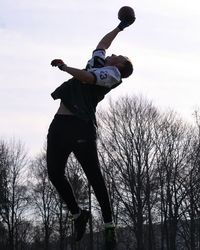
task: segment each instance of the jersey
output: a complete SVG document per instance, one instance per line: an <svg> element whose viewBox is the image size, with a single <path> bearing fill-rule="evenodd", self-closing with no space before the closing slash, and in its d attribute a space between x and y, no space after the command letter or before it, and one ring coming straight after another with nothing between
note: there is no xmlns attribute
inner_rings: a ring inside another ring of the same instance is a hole
<svg viewBox="0 0 200 250"><path fill-rule="evenodd" d="M88 62L86 66L85 70L92 73L96 78L95 84L89 84L83 83L73 77L59 86L51 95L54 100L61 99L62 103L76 116L86 121L92 121L92 123L96 125L96 116L95 116L97 104L99 103L110 90L118 86L121 82L121 76L119 71L116 67L112 66L105 66L105 50L94 50L92 57Z"/></svg>
<svg viewBox="0 0 200 250"><path fill-rule="evenodd" d="M86 68L86 70L92 73L95 77L95 84L101 86L109 88L111 88L117 84L121 83L121 75L117 67L113 66L105 66L105 50L101 49L99 49L94 51L92 57L88 62Z"/></svg>

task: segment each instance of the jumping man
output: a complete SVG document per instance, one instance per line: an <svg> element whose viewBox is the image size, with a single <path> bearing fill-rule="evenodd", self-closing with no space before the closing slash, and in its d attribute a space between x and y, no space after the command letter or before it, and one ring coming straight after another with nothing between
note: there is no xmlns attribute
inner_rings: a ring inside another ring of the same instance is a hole
<svg viewBox="0 0 200 250"><path fill-rule="evenodd" d="M103 218L105 225L105 239L107 249L113 249L116 243L116 239L115 226L113 222L109 197L103 177L100 168L98 157L96 141L96 122L95 113L97 104L102 100L107 93L122 83L122 79L130 76L134 70L131 62L127 57L120 55L112 55L106 57L105 52L110 46L115 37L125 28L132 24L129 22L121 21L119 25L103 37L94 51L92 57L88 62L84 70L70 67L60 59L54 59L51 63L52 66L56 66L62 71L66 72L73 77L61 85L51 94L54 99L61 99L60 106L48 130L47 143L47 165L49 178L61 197L66 203L74 219L76 242L81 239L85 231L88 220L90 215L89 211L81 209L78 205L71 186L65 175L65 168L68 157L72 151L83 169L89 182L91 185L101 208Z"/></svg>

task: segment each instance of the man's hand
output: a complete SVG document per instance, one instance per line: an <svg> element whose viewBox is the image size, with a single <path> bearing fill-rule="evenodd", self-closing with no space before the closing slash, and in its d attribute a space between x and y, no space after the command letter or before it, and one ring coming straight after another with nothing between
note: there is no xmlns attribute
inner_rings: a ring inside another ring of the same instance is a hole
<svg viewBox="0 0 200 250"><path fill-rule="evenodd" d="M125 29L127 27L131 25L135 20L130 20L132 21L128 20L122 20L118 26L118 27L121 31Z"/></svg>
<svg viewBox="0 0 200 250"><path fill-rule="evenodd" d="M57 67L61 66L65 64L61 59L54 59L53 61L52 59L51 65L53 66L57 66Z"/></svg>
<svg viewBox="0 0 200 250"><path fill-rule="evenodd" d="M119 25L118 26L119 29L122 30L127 27L131 25L131 24L135 22L136 19L134 9L129 6L123 6L123 8L122 6L118 12L118 19L121 21Z"/></svg>
<svg viewBox="0 0 200 250"><path fill-rule="evenodd" d="M61 59L56 59L52 60L51 64L54 68L54 66L59 68L61 70L65 70L63 69L67 66L66 65Z"/></svg>

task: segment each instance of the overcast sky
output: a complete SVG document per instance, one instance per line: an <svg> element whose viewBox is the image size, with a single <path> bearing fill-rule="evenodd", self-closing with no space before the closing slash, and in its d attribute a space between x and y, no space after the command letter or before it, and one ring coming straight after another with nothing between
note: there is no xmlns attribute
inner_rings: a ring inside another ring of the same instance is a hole
<svg viewBox="0 0 200 250"><path fill-rule="evenodd" d="M127 5L131 6L135 9L137 21L124 31L120 33L106 54L122 54L131 58L134 64L134 74L128 79L124 80L123 84L109 94L101 104L105 106L109 98L115 99L127 94L142 95L164 111L170 108L177 112L185 120L191 122L193 111L200 107L200 72L199 68L200 54L200 17L199 13L200 5L199 0L184 1L180 0L156 0L152 1L146 0L129 1L121 0L49 0L0 0L0 114L1 118L0 127L0 138L7 139L14 137L22 141L31 155L39 153L45 141L48 127L60 103L51 99L50 93L70 76L50 66L51 59L62 58L69 66L84 68L87 61L102 36L118 25L117 13L120 7Z"/></svg>

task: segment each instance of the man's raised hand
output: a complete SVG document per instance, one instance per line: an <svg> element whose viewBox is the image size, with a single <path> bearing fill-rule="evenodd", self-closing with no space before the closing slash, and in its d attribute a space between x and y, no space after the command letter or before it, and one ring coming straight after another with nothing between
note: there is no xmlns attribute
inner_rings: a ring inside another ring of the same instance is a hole
<svg viewBox="0 0 200 250"><path fill-rule="evenodd" d="M51 65L57 67L63 66L65 63L60 59L54 59L53 61L52 59Z"/></svg>
<svg viewBox="0 0 200 250"><path fill-rule="evenodd" d="M122 30L127 27L131 25L133 22L134 24L135 19L136 19L134 10L132 10L134 9L128 6L123 6L123 8L122 6L118 12L118 19L121 21L119 25L118 26L119 29Z"/></svg>

